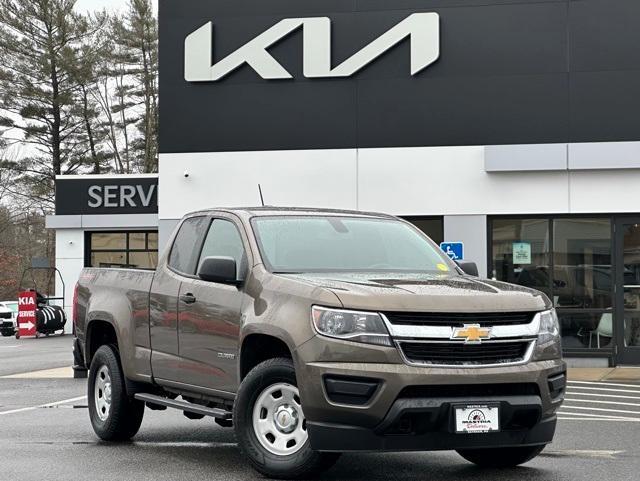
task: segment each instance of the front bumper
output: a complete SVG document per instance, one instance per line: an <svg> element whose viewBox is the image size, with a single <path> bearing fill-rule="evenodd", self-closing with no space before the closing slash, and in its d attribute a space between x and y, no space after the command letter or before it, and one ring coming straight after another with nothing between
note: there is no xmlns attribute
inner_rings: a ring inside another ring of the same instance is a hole
<svg viewBox="0 0 640 481"><path fill-rule="evenodd" d="M566 366L562 360L535 361L516 366L477 368L444 368L411 366L403 363L395 349L372 346L361 347L350 343L332 342L331 351L320 350L323 340L316 338L301 346L296 353L296 368L298 376L306 381L299 384L312 447L320 451L399 451L453 449L545 444L551 442L555 431L555 415L563 400ZM453 425L454 405L499 403L501 408L500 431L482 434L457 434ZM335 379L343 387L339 397L333 391L336 384L326 382ZM360 363L348 362L355 358L367 359L374 362ZM349 380L357 381L352 388L347 387ZM370 389L370 383L375 383L375 389ZM326 362L328 358L339 362Z"/></svg>
<svg viewBox="0 0 640 481"><path fill-rule="evenodd" d="M434 429L416 433L396 434L386 434L378 430L359 427L326 423L307 423L311 445L313 450L326 452L375 451L424 451L447 450L477 448L490 448L541 445L550 443L554 437L557 417L553 416L539 422L529 428L505 430L488 433L462 434L456 433L449 429L441 429L450 424L448 414L439 425L438 420L431 426Z"/></svg>

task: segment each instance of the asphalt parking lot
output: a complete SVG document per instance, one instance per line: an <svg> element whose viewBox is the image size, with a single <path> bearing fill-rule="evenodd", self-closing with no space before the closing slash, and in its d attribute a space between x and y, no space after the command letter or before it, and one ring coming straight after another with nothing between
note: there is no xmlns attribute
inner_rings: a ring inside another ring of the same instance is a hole
<svg viewBox="0 0 640 481"><path fill-rule="evenodd" d="M130 443L118 445L99 442L91 430L86 407L86 381L63 378L45 379L42 372L17 378L0 377L0 443L2 455L0 479L4 481L45 480L55 481L132 479L139 480L244 480L263 479L249 468L237 449L232 431L219 427L210 420L190 421L177 411L154 412L147 410L139 435ZM640 469L640 385L632 382L614 383L584 381L571 383L561 415L556 440L540 457L523 467L502 471L477 469L452 452L396 454L345 454L335 467L322 477L328 480L484 480L488 481L511 480L569 481L580 480L636 480ZM63 350L58 338L36 340L0 340L0 352L4 373L13 360L4 350L15 352L18 359L29 360L27 365L47 365L47 359L34 362L52 351ZM34 343L24 348L7 346L22 343ZM52 367L58 367L57 359L51 359Z"/></svg>
<svg viewBox="0 0 640 481"><path fill-rule="evenodd" d="M72 352L72 343L73 339L71 335L64 336L54 336L37 339L32 338L17 340L12 337L6 338L0 337L0 377L14 374L62 367L71 365L73 359Z"/></svg>

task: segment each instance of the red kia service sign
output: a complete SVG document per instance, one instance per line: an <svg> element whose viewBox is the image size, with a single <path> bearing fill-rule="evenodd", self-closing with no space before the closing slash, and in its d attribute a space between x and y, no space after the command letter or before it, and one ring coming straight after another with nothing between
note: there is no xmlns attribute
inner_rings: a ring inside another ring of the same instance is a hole
<svg viewBox="0 0 640 481"><path fill-rule="evenodd" d="M25 336L36 336L36 308L37 310L36 296L35 292L26 291L19 294L19 301L18 324L20 337Z"/></svg>

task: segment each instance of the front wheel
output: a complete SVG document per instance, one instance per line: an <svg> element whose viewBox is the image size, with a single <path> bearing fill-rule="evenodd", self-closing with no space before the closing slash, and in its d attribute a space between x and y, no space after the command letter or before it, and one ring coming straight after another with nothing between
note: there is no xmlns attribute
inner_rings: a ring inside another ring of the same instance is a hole
<svg viewBox="0 0 640 481"><path fill-rule="evenodd" d="M128 398L124 375L121 368L117 350L111 346L101 346L94 356L90 367L88 383L88 405L91 422L94 430L100 439L107 441L125 441L133 437L139 430L144 414L144 403Z"/></svg>
<svg viewBox="0 0 640 481"><path fill-rule="evenodd" d="M529 446L502 448L486 448L457 450L458 453L465 459L481 467L492 468L505 468L514 467L525 463L533 459L541 453L546 445L540 445L538 446Z"/></svg>
<svg viewBox="0 0 640 481"><path fill-rule="evenodd" d="M290 359L278 358L265 361L253 369L243 381L239 389L234 408L234 427L240 448L257 471L269 477L281 479L294 479L312 476L330 468L338 460L339 454L333 453L320 453L312 450L309 442L305 417L302 408L293 364Z"/></svg>

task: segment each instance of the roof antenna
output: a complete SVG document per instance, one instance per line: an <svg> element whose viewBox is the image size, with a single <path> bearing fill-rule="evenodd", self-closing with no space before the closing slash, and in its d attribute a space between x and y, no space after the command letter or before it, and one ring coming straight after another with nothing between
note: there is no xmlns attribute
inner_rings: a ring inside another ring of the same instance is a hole
<svg viewBox="0 0 640 481"><path fill-rule="evenodd" d="M265 207L265 204L262 189L261 184L258 184L259 191L262 207Z"/></svg>

